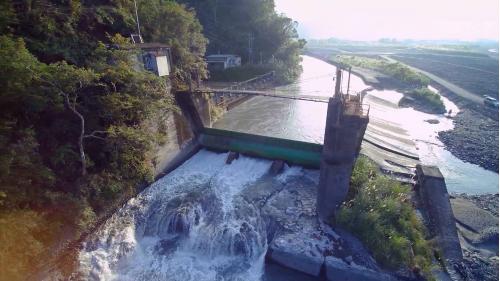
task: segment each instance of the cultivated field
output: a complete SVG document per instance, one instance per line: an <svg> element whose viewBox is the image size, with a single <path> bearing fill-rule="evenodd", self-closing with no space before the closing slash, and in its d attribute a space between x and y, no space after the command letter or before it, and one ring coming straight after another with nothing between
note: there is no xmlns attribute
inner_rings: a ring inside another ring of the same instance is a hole
<svg viewBox="0 0 500 281"><path fill-rule="evenodd" d="M498 98L498 79L499 75L498 70L499 64L498 60L488 56L473 53L469 55L441 54L426 53L420 54L402 54L391 55L392 57L404 63L431 73L444 79L477 95L489 95Z"/></svg>

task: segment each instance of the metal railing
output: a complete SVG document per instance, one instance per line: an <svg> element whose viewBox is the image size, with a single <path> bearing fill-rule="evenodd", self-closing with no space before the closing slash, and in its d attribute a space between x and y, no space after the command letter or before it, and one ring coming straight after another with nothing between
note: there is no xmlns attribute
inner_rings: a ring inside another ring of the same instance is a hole
<svg viewBox="0 0 500 281"><path fill-rule="evenodd" d="M369 116L370 106L369 104L364 104L357 101L345 101L344 104L344 115L355 116L363 117L367 117Z"/></svg>

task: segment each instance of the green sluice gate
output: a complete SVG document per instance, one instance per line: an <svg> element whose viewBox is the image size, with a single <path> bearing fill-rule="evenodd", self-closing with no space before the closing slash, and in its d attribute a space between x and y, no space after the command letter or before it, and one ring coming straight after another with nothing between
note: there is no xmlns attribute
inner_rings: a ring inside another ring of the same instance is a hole
<svg viewBox="0 0 500 281"><path fill-rule="evenodd" d="M218 151L232 151L237 152L251 156L265 158L273 160L282 160L290 164L300 165L311 168L319 168L323 146L320 144L263 136L238 132L209 128L204 128L199 136L199 143L205 148Z"/></svg>

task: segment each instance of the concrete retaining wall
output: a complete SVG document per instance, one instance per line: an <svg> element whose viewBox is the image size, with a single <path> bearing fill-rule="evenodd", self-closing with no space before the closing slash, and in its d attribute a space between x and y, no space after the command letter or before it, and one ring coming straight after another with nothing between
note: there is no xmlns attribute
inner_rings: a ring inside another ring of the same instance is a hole
<svg viewBox="0 0 500 281"><path fill-rule="evenodd" d="M457 232L455 220L444 178L437 167L427 166L418 164L416 172L418 179L418 194L425 210L425 214L428 218L430 229L433 235L435 235L444 258L449 262L460 262L463 258L461 247Z"/></svg>

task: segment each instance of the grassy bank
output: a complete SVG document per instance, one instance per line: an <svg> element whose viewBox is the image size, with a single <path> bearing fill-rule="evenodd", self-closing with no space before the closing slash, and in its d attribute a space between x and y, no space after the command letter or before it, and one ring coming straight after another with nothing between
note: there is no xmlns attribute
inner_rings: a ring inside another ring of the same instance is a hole
<svg viewBox="0 0 500 281"><path fill-rule="evenodd" d="M331 57L333 62L346 67L352 66L376 71L393 78L405 86L402 90L408 95L415 100L415 103L422 109L431 113L445 113L445 107L439 95L427 89L427 87L431 81L428 77L414 71L408 67L398 62L390 62L386 60L375 57L349 56L341 55Z"/></svg>
<svg viewBox="0 0 500 281"><path fill-rule="evenodd" d="M444 104L439 95L433 92L427 88L426 87L423 87L419 88L413 89L407 92L407 94L420 103L427 107L432 112L442 113L446 112L446 110L444 106Z"/></svg>
<svg viewBox="0 0 500 281"><path fill-rule="evenodd" d="M429 280L433 280L430 272L431 268L432 250L425 238L425 228L417 218L410 199L411 188L380 174L375 164L365 157L360 157L356 163L351 179L351 183L348 198L337 215L337 223L351 232L361 240L367 248L371 250L375 259L384 267L394 270L406 267L414 272L419 272Z"/></svg>

